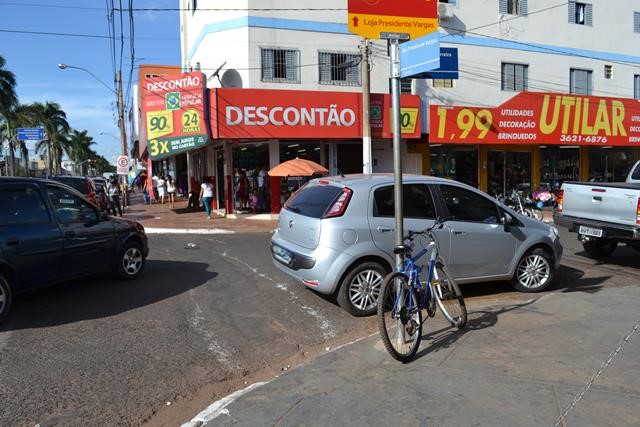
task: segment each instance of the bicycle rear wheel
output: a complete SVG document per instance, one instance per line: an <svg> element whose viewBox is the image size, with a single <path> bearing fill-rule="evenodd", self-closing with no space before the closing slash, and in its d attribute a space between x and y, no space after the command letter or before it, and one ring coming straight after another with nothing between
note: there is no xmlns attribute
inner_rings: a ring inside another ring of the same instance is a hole
<svg viewBox="0 0 640 427"><path fill-rule="evenodd" d="M443 262L439 261L435 265L434 277L431 284L438 305L445 317L451 324L461 330L467 324L467 312L465 303L458 285L449 273Z"/></svg>
<svg viewBox="0 0 640 427"><path fill-rule="evenodd" d="M386 276L378 300L377 313L380 335L386 349L393 358L404 363L411 361L415 356L421 342L422 330L422 316L415 290L409 285L408 278L404 273L396 272Z"/></svg>

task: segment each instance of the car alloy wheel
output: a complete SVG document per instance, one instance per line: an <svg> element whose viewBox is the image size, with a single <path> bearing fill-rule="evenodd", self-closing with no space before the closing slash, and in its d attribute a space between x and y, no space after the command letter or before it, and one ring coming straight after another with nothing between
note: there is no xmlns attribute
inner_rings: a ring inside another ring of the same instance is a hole
<svg viewBox="0 0 640 427"><path fill-rule="evenodd" d="M377 302L381 289L384 278L387 272L383 266L377 262L373 261L367 261L354 265L348 272L341 282L337 297L338 302L341 307L351 314L357 316L367 316L375 314L377 310Z"/></svg>
<svg viewBox="0 0 640 427"><path fill-rule="evenodd" d="M537 249L527 252L519 262L516 271L514 278L514 284L517 289L523 292L537 292L547 288L550 284L553 278L553 270L551 266L550 256L542 249L538 248Z"/></svg>
<svg viewBox="0 0 640 427"><path fill-rule="evenodd" d="M128 275L132 276L137 274L140 270L142 266L143 259L142 254L138 247L132 246L127 249L124 253L122 260L122 267L124 272Z"/></svg>

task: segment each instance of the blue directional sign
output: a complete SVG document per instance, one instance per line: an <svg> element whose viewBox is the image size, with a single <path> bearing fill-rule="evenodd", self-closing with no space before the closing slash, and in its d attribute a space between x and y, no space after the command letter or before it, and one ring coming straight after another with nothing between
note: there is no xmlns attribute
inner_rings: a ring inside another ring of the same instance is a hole
<svg viewBox="0 0 640 427"><path fill-rule="evenodd" d="M39 127L37 128L18 128L17 131L18 131L17 136L18 140L25 141L39 141L44 140L44 128Z"/></svg>
<svg viewBox="0 0 640 427"><path fill-rule="evenodd" d="M436 69L422 73L412 77L417 78L444 79L459 79L458 60L458 48L450 48L440 47L440 67Z"/></svg>
<svg viewBox="0 0 640 427"><path fill-rule="evenodd" d="M440 66L440 46L439 42L440 34L436 32L404 43L400 45L400 78L409 77L441 67Z"/></svg>

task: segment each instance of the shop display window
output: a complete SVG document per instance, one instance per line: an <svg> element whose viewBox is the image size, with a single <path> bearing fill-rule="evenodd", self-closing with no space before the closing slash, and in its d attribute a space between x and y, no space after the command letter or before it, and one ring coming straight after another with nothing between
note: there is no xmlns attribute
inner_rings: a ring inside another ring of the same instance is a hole
<svg viewBox="0 0 640 427"><path fill-rule="evenodd" d="M558 191L564 181L578 181L580 178L580 151L578 147L566 146L546 146L540 148L541 160L541 187L552 192Z"/></svg>
<svg viewBox="0 0 640 427"><path fill-rule="evenodd" d="M246 212L258 210L252 204L254 193L256 197L259 192L258 183L258 175L263 167L268 170L269 166L269 152L267 144L241 144L233 148L233 166L234 170L233 183L233 200L234 208L241 212ZM259 195L268 199L268 190Z"/></svg>
<svg viewBox="0 0 640 427"><path fill-rule="evenodd" d="M589 181L594 182L620 182L624 181L633 163L634 155L632 148L616 147L590 147L589 152Z"/></svg>
<svg viewBox="0 0 640 427"><path fill-rule="evenodd" d="M531 152L488 151L487 156L487 166L488 194L498 197L509 196L515 191L525 195L531 194Z"/></svg>
<svg viewBox="0 0 640 427"><path fill-rule="evenodd" d="M478 147L474 145L472 146L460 146L433 144L430 147L430 175L452 179L478 188Z"/></svg>

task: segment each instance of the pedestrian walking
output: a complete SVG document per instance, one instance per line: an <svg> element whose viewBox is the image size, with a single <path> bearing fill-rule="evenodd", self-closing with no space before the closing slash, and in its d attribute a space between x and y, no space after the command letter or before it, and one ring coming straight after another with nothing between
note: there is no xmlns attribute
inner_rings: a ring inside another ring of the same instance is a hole
<svg viewBox="0 0 640 427"><path fill-rule="evenodd" d="M267 187L268 175L265 167L263 166L260 170L257 177L258 195L258 211L263 212L267 210Z"/></svg>
<svg viewBox="0 0 640 427"><path fill-rule="evenodd" d="M213 188L212 184L208 181L207 177L203 177L201 187L200 196L199 198L202 202L205 208L207 215L208 219L212 219L211 212L211 202L213 198Z"/></svg>
<svg viewBox="0 0 640 427"><path fill-rule="evenodd" d="M166 179L167 194L171 210L175 207L175 200L176 186L171 176L167 174Z"/></svg>
<svg viewBox="0 0 640 427"><path fill-rule="evenodd" d="M248 208L248 180L246 176L246 172L244 170L240 170L239 177L238 185L238 189L237 193L240 205L240 210L244 210Z"/></svg>
<svg viewBox="0 0 640 427"><path fill-rule="evenodd" d="M117 212L122 218L122 210L120 202L119 188L119 184L117 178L112 175L109 181L108 186L108 193L109 197L110 209L112 213L115 217Z"/></svg>
<svg viewBox="0 0 640 427"><path fill-rule="evenodd" d="M161 204L164 204L164 199L166 195L166 182L165 178L162 175L157 178L157 186L158 194L160 201Z"/></svg>

